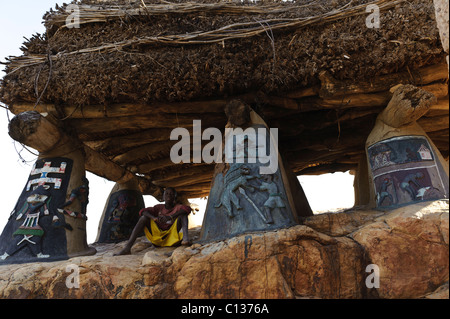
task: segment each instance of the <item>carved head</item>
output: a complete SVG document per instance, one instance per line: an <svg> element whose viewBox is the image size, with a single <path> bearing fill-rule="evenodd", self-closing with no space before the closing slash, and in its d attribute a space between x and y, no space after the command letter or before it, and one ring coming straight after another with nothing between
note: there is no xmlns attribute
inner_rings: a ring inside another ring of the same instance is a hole
<svg viewBox="0 0 450 319"><path fill-rule="evenodd" d="M250 122L250 106L243 102L244 101L239 100L235 99L237 100L231 100L225 107L225 113L228 119L228 122L232 125L236 127L239 127L245 125L245 124Z"/></svg>
<svg viewBox="0 0 450 319"><path fill-rule="evenodd" d="M31 204L43 203L47 200L50 195L49 190L50 186L46 185L42 185L33 190L32 192L27 198L27 202Z"/></svg>

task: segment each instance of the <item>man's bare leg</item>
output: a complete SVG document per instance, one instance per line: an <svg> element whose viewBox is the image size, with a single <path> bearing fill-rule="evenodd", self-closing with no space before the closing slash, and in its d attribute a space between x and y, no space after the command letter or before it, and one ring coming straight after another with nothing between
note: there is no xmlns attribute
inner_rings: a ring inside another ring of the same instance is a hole
<svg viewBox="0 0 450 319"><path fill-rule="evenodd" d="M188 229L188 215L184 214L179 217L181 224L181 228L183 232L183 239L181 243L183 245L190 245L191 243L189 238Z"/></svg>
<svg viewBox="0 0 450 319"><path fill-rule="evenodd" d="M114 254L114 256L121 255L126 255L131 254L131 248L139 235L141 234L144 229L145 226L149 224L149 218L145 216L141 216L133 230L127 243L125 247L118 253Z"/></svg>

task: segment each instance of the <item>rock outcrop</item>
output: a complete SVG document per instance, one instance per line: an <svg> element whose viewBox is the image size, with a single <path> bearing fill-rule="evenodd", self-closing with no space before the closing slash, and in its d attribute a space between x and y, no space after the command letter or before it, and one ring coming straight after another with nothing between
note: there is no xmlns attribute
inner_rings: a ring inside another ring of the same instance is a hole
<svg viewBox="0 0 450 319"><path fill-rule="evenodd" d="M91 256L77 257L63 261L0 266L0 298L251 298L449 298L448 282L449 278L449 205L447 199L402 207L392 211L366 210L356 208L338 213L327 213L306 218L303 224L281 230L244 234L227 240L208 243L195 243L189 247L165 248L153 248L141 237L133 247L131 256L112 256L124 243L95 245L98 254ZM379 288L368 288L367 280L374 273L366 272L367 265L376 265L379 270ZM199 229L192 229L193 237L198 236Z"/></svg>

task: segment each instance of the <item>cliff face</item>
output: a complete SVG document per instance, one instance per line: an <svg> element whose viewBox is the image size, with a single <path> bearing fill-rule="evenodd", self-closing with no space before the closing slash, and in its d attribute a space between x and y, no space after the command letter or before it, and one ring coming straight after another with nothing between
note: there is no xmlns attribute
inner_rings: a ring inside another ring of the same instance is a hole
<svg viewBox="0 0 450 319"><path fill-rule="evenodd" d="M302 225L276 231L246 234L223 241L204 244L196 243L190 247L166 248L151 248L142 238L136 243L130 256L112 256L125 243L96 245L97 252L95 256L79 257L64 261L0 266L0 298L218 298L449 298L448 288L449 272L449 201L434 201L403 207L390 212L372 211L357 209L339 213L321 214L307 218ZM192 230L194 238L198 230Z"/></svg>

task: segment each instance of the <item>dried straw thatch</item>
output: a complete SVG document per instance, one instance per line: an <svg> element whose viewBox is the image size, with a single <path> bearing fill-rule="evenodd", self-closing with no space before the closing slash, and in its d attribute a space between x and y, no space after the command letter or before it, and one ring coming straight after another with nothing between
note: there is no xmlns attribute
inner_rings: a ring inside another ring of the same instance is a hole
<svg viewBox="0 0 450 319"><path fill-rule="evenodd" d="M354 169L363 153L364 141L378 113L390 98L389 88L399 83L411 83L427 87L445 102L447 73L431 0L423 1L307 0L287 2L277 1L219 1L205 0L192 2L176 1L84 1L78 2L79 20L72 20L66 6L52 10L43 16L47 34L34 36L23 45L23 56L9 58L6 69L7 74L0 85L0 99L16 113L34 108L51 113L78 132L78 137L87 145L114 162L139 173L159 185L176 186L192 195L206 195L212 169L210 165L171 165L168 160L168 151L173 142L167 142L171 127L192 125L192 119L203 119L203 126L223 127L226 121L222 106L232 97L244 99L262 114L271 127L280 127L280 149L297 174ZM448 157L448 122L442 119L448 112L448 101L421 120L444 154ZM377 5L381 13L381 27L377 29L366 27L367 9L368 4ZM80 28L72 28L71 22L79 23Z"/></svg>

